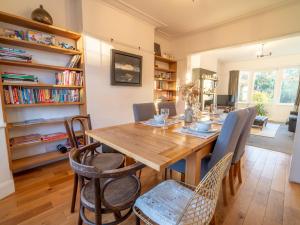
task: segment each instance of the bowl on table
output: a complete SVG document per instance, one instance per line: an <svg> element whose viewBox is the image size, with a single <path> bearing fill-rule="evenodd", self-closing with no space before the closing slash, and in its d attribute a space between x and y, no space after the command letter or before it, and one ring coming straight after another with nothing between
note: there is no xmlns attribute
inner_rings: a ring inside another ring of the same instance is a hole
<svg viewBox="0 0 300 225"><path fill-rule="evenodd" d="M201 122L197 122L195 125L195 129L200 132L203 131L207 131L211 130L212 126L212 122L210 121L199 121Z"/></svg>
<svg viewBox="0 0 300 225"><path fill-rule="evenodd" d="M154 115L154 121L159 124L164 123L164 116L159 114L158 115Z"/></svg>

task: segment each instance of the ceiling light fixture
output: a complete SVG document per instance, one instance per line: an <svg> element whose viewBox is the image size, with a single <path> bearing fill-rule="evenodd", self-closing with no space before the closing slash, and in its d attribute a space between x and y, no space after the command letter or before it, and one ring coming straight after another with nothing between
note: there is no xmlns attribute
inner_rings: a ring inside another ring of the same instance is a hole
<svg viewBox="0 0 300 225"><path fill-rule="evenodd" d="M271 56L272 54L272 52L266 53L264 53L264 44L261 44L261 49L257 51L256 56L258 58L262 58L267 56Z"/></svg>

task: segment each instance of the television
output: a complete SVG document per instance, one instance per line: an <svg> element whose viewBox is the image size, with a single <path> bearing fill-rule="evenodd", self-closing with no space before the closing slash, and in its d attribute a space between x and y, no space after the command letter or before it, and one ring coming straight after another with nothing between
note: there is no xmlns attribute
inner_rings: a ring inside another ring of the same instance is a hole
<svg viewBox="0 0 300 225"><path fill-rule="evenodd" d="M217 106L234 106L235 102L235 100L234 96L230 95L217 95Z"/></svg>

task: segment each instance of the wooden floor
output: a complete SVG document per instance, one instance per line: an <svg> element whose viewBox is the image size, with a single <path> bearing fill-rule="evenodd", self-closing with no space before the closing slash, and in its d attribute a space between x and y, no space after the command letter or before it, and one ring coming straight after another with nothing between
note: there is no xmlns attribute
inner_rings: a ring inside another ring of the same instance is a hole
<svg viewBox="0 0 300 225"><path fill-rule="evenodd" d="M243 162L243 176L244 180L243 184L238 187L236 195L232 198L229 194L228 206L224 207L221 198L218 204L217 211L217 220L218 224L231 225L241 224L248 225L255 225L259 224L268 225L293 225L300 224L300 185L289 183L288 178L290 156L282 153L265 150L252 147L248 147ZM72 186L72 172L69 167L68 163L65 161L27 172L15 177L16 185L16 193L0 201L0 225L7 225L26 224L30 225L41 224L45 225L72 224L76 224L78 213L70 214L70 205ZM160 181L159 177L153 170L146 168L143 172L142 177L143 191L147 190ZM132 215L124 224L134 224L134 218Z"/></svg>

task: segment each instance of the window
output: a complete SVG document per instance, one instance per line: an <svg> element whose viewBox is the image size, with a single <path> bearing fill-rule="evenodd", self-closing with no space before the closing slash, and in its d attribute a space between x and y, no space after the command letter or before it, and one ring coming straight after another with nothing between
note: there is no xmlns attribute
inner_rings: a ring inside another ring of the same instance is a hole
<svg viewBox="0 0 300 225"><path fill-rule="evenodd" d="M281 86L280 99L280 103L290 104L295 102L296 97L299 83L299 76L300 70L297 68L289 68L287 69L283 69L282 79Z"/></svg>
<svg viewBox="0 0 300 225"><path fill-rule="evenodd" d="M270 101L273 100L274 96L274 91L275 85L276 75L275 71L263 71L259 72L255 72L254 74L255 78L254 83L254 94L258 92L265 96L269 102Z"/></svg>
<svg viewBox="0 0 300 225"><path fill-rule="evenodd" d="M239 79L238 96L238 101L241 102L246 102L248 101L249 85L250 72L244 71L240 71Z"/></svg>

